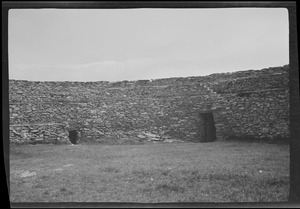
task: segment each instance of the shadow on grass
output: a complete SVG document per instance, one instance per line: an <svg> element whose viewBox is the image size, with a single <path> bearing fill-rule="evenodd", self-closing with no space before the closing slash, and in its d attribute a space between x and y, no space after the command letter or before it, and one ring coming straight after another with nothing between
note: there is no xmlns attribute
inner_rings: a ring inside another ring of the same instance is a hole
<svg viewBox="0 0 300 209"><path fill-rule="evenodd" d="M286 145L290 143L290 139L289 138L279 137L275 137L271 139L272 138L257 138L250 136L236 137L238 136L231 136L226 139L227 142L239 142L256 143L264 143L271 144Z"/></svg>
<svg viewBox="0 0 300 209"><path fill-rule="evenodd" d="M83 141L80 142L80 144L93 145L141 145L145 144L145 142L140 141L134 138L100 138L96 140L91 140L87 139Z"/></svg>
<svg viewBox="0 0 300 209"><path fill-rule="evenodd" d="M155 190L163 193L167 193L172 192L181 193L185 192L186 189L183 187L176 185L169 184L163 183L164 184L159 184L155 186Z"/></svg>
<svg viewBox="0 0 300 209"><path fill-rule="evenodd" d="M107 173L119 173L120 171L120 170L114 167L106 167L100 170Z"/></svg>

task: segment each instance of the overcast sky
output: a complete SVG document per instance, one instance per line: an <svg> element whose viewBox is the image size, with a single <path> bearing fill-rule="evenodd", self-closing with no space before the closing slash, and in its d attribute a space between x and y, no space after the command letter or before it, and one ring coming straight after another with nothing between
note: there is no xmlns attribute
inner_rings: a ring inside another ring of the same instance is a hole
<svg viewBox="0 0 300 209"><path fill-rule="evenodd" d="M283 8L236 8L232 9L13 9L9 11L9 79L17 79L38 81L111 81L149 79L173 77L201 76L219 72L229 72L285 65L289 63L289 53L288 36L289 32L288 19L288 11Z"/></svg>

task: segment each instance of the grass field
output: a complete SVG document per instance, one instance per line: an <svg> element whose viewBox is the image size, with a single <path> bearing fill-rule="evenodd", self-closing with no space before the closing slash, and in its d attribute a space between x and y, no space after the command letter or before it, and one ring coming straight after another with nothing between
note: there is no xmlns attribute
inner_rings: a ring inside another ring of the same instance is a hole
<svg viewBox="0 0 300 209"><path fill-rule="evenodd" d="M122 145L80 144L76 146L64 145L11 145L10 156L10 201L15 202L133 202L150 203L173 202L268 202L287 201L289 189L289 145L268 144L264 143L232 142L214 142L212 143L180 143L160 144ZM35 172L36 176L20 177L24 171Z"/></svg>

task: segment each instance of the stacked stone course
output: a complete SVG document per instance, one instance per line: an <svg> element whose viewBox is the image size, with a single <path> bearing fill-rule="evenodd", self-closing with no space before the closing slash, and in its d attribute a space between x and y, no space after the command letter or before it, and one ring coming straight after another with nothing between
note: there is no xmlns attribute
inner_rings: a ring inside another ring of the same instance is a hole
<svg viewBox="0 0 300 209"><path fill-rule="evenodd" d="M213 112L218 140L224 140L230 137L277 138L289 138L289 111L288 66L252 71L244 71L233 73L214 74L200 77L173 78L150 80L110 82L38 82L15 80L10 80L9 84L10 120L10 142L23 143L34 141L46 143L68 143L68 129L78 129L81 139L97 141L103 139L115 140L132 139L141 140L144 136L155 135L164 142L170 139L175 139L187 141L197 141L199 113L204 110Z"/></svg>

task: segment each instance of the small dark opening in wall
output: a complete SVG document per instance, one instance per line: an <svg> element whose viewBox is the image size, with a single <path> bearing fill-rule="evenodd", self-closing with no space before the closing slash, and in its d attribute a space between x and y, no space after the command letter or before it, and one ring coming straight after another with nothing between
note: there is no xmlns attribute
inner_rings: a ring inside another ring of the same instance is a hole
<svg viewBox="0 0 300 209"><path fill-rule="evenodd" d="M213 115L214 114L210 112L206 112L204 113L200 113L199 116L198 134L198 138L199 142L212 142L216 140L216 130Z"/></svg>
<svg viewBox="0 0 300 209"><path fill-rule="evenodd" d="M78 132L76 130L67 131L69 132L69 139L72 144L77 144L78 138Z"/></svg>

